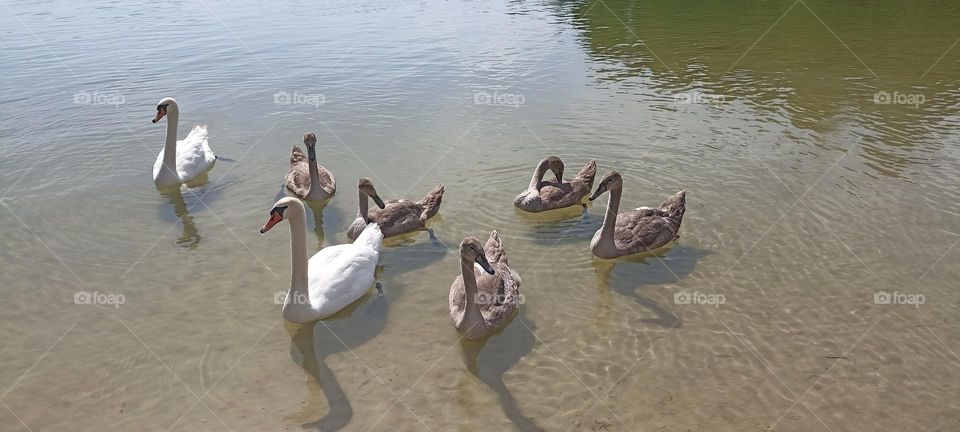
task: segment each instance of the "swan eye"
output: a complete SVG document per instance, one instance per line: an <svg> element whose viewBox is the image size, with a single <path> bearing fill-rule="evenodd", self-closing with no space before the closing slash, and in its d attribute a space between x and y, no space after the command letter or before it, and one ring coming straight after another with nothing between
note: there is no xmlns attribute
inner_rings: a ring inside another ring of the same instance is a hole
<svg viewBox="0 0 960 432"><path fill-rule="evenodd" d="M157 106L157 111L166 110L168 104L161 104Z"/></svg>

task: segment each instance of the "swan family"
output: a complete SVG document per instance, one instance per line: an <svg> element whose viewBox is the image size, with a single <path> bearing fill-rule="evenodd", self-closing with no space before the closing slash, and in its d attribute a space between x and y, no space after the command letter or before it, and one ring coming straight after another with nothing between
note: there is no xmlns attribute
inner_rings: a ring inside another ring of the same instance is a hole
<svg viewBox="0 0 960 432"><path fill-rule="evenodd" d="M282 308L283 318L291 322L303 324L329 317L367 294L376 283L375 272L384 238L426 230L427 221L438 214L446 187L440 183L417 202L401 199L384 202L369 178L358 179L358 215L346 232L352 243L325 247L307 259L305 201L328 201L337 193L335 176L316 161L316 135L307 132L302 139L307 152L294 145L290 154L290 168L284 179L284 187L292 196L283 197L271 207L267 221L259 230L262 235L285 219L290 227L291 261L291 280ZM618 171L609 171L593 189L597 168L596 161L591 160L570 180L563 179L564 163L557 156L548 156L538 163L528 186L514 200L514 206L523 211L534 213L586 205L608 191L609 197L602 225L590 241L590 252L599 259L610 259L652 251L677 240L685 209L686 188L665 199L657 208L641 207L619 213L623 181ZM520 302L521 276L509 267L505 244L494 229L484 244L471 235L460 243L460 274L453 280L448 296L450 317L456 330L466 339L486 338L504 328L517 313ZM161 188L201 181L217 160L209 145L206 125L198 125L182 140L177 140L179 107L173 98L166 97L159 102L153 124L167 117L166 140L153 169L154 185ZM554 174L555 180L543 179L548 170ZM369 200L377 206L371 210Z"/></svg>

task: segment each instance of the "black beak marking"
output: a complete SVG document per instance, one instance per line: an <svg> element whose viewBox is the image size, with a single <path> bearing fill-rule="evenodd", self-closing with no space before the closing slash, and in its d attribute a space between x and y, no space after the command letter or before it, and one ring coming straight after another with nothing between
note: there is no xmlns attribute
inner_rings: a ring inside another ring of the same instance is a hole
<svg viewBox="0 0 960 432"><path fill-rule="evenodd" d="M588 201L593 201L606 191L606 189L605 185L601 184L597 189L591 196Z"/></svg>
<svg viewBox="0 0 960 432"><path fill-rule="evenodd" d="M495 274L495 270L491 266L483 253L480 253L475 260L483 269L486 272L491 275Z"/></svg>

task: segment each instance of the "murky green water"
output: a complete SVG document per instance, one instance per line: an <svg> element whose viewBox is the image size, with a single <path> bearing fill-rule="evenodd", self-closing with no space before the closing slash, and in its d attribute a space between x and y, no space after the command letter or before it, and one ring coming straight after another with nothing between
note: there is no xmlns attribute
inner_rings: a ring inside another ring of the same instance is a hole
<svg viewBox="0 0 960 432"><path fill-rule="evenodd" d="M946 431L958 423L960 226L960 46L960 5L948 2L767 1L683 2L333 2L268 5L245 1L190 1L142 5L122 0L104 4L7 2L0 17L0 292L3 341L0 347L0 424L3 431L545 430ZM307 131L317 132L319 160L340 180L338 195L324 208L310 211L311 251L342 242L356 211L355 180L372 176L384 198L418 198L439 182L448 186L439 218L432 225L442 246L421 234L383 249L380 276L386 294L369 296L333 320L303 327L284 323L272 298L289 284L289 247L287 230L257 234L280 190L290 148ZM526 186L535 163L546 154L561 155L572 173L590 159L624 174L624 208L655 204L682 187L690 191L680 241L660 256L607 262L592 259L587 247L607 205L602 199L584 217L576 211L534 217L514 211L511 199ZM499 229L526 296L520 314L503 333L482 344L460 342L447 314L447 288L458 272L456 246L467 235L484 236ZM211 147L222 157L205 186L168 195L155 191L150 174L165 128L149 123L162 96L175 96L181 105L181 135L194 123L209 124ZM124 302L117 306L73 304L81 291Z"/></svg>

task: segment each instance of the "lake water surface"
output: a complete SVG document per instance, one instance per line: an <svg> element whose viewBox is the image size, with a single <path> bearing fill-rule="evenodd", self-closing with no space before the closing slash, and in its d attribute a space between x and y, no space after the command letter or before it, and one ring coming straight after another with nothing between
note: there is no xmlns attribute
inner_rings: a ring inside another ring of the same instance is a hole
<svg viewBox="0 0 960 432"><path fill-rule="evenodd" d="M85 3L6 0L0 18L0 329L0 428L4 431L335 431L456 430L647 431L944 431L960 429L960 247L960 3L899 1L632 1L270 2L201 0L146 3L125 0ZM417 199L441 181L447 189L431 243L426 233L390 242L381 254L382 297L373 293L331 320L303 326L283 322L273 297L289 285L289 238L286 227L259 236L288 167L289 152L307 130L317 133L319 161L339 179L339 194L323 208L308 210L310 252L347 241L346 228L356 214L356 179L372 177L382 197ZM601 222L607 199L592 203L585 218L578 209L533 217L514 210L511 199L525 187L537 161L550 153L564 158L569 176L595 158L600 174L616 168L624 177L624 208L656 204L681 188L689 189L680 240L656 255L608 262L592 258L587 244ZM457 245L468 234L483 238L497 228L523 281L524 305L510 326L484 344L460 341L447 313L447 291L458 270ZM149 173L164 140L164 125L149 123L162 96L176 96L181 108L181 137L197 122L209 125L211 146L221 157L205 185L168 194L156 191ZM75 304L82 293L95 294L101 305Z"/></svg>

